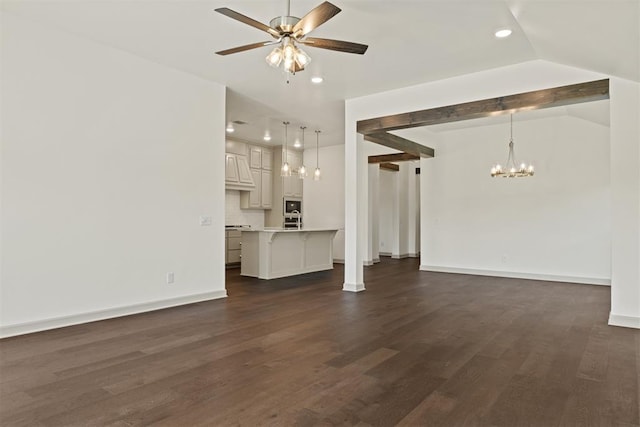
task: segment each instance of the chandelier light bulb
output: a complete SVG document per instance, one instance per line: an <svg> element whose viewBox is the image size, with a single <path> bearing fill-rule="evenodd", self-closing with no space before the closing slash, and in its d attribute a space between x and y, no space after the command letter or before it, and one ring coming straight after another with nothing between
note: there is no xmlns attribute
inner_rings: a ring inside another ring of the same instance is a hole
<svg viewBox="0 0 640 427"><path fill-rule="evenodd" d="M321 178L321 173L320 168L317 167L314 172L314 179L315 181L319 181Z"/></svg>
<svg viewBox="0 0 640 427"><path fill-rule="evenodd" d="M298 174L300 179L304 179L308 174L306 168L304 165L304 164L299 167Z"/></svg>

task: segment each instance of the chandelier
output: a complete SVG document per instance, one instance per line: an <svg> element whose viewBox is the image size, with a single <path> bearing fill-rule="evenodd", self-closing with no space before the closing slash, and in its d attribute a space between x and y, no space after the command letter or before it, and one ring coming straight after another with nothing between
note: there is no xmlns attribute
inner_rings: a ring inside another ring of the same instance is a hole
<svg viewBox="0 0 640 427"><path fill-rule="evenodd" d="M510 116L510 141L508 145L508 158L504 167L499 164L493 166L490 171L492 177L507 177L511 178L516 177L526 177L534 175L534 168L532 164L526 165L528 164L522 163L518 164L516 160L514 152L513 131L513 113Z"/></svg>

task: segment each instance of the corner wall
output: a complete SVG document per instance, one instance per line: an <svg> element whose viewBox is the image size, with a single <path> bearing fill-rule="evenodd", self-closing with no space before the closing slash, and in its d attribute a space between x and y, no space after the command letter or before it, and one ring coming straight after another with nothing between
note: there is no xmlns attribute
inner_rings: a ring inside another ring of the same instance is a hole
<svg viewBox="0 0 640 427"><path fill-rule="evenodd" d="M225 87L99 44L22 19L4 11L2 15L1 83L2 97L2 178L0 310L0 335L7 336L225 296L224 277L224 143ZM213 226L199 227L199 215L211 215ZM174 272L175 284L167 285L165 273Z"/></svg>

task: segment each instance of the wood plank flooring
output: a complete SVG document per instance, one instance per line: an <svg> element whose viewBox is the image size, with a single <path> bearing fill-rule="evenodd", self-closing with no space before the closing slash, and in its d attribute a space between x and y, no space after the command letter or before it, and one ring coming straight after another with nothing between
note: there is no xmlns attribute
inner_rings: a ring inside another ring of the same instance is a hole
<svg viewBox="0 0 640 427"><path fill-rule="evenodd" d="M198 426L256 425L461 426L639 426L640 331L607 326L610 290L606 287L436 273L420 272L415 259L394 260L383 257L383 262L365 269L366 291L358 294L342 292L343 270L338 264L333 271L268 281L239 277L239 270L227 271L229 298L1 340L0 345L0 426Z"/></svg>

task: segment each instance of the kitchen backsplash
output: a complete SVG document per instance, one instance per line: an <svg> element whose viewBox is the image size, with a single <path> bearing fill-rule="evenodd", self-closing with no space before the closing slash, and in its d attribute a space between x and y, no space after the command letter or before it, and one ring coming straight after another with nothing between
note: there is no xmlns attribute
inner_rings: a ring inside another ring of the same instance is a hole
<svg viewBox="0 0 640 427"><path fill-rule="evenodd" d="M240 191L236 190L226 190L225 199L226 204L225 211L225 225L249 225L253 228L264 228L264 210L250 210L240 209Z"/></svg>

